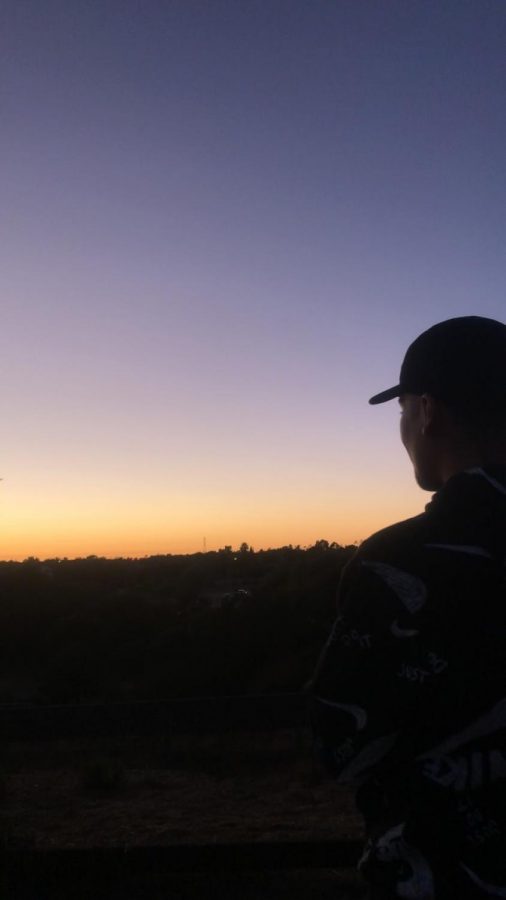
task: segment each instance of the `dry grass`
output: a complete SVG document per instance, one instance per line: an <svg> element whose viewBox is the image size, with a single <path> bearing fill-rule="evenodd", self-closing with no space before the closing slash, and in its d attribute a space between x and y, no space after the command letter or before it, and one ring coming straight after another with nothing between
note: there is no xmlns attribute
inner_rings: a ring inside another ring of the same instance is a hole
<svg viewBox="0 0 506 900"><path fill-rule="evenodd" d="M147 739L59 741L53 744L13 744L4 755L4 799L2 803L2 832L9 842L45 848L107 846L275 840L317 840L360 836L360 824L350 794L326 779L313 761L308 734L289 730L272 735L252 734L196 737L180 736L171 739ZM102 773L121 771L123 777L105 785L82 778L99 758Z"/></svg>

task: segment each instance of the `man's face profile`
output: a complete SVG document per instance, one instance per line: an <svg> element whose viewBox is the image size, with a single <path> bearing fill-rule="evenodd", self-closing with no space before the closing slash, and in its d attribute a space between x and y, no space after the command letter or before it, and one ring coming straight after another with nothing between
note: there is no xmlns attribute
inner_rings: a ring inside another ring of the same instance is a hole
<svg viewBox="0 0 506 900"><path fill-rule="evenodd" d="M401 411L400 432L402 442L413 465L415 478L418 484L422 489L430 491L437 490L441 485L441 478L437 470L436 447L430 436L431 410L431 399L426 395L404 394L399 397L399 403Z"/></svg>

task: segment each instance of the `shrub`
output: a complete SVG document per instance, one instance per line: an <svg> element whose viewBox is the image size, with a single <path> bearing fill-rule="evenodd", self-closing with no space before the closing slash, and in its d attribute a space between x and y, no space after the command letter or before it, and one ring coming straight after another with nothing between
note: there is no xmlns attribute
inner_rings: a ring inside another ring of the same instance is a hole
<svg viewBox="0 0 506 900"><path fill-rule="evenodd" d="M107 757L100 757L89 761L82 770L82 786L87 789L91 789L111 791L122 787L126 782L126 773L121 761Z"/></svg>

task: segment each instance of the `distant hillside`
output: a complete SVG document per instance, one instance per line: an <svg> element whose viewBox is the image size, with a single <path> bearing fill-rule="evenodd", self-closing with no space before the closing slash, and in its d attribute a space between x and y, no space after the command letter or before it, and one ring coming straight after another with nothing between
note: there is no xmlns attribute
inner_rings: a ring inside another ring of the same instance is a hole
<svg viewBox="0 0 506 900"><path fill-rule="evenodd" d="M95 557L74 560L58 559L0 563L0 703L23 702L46 703L104 701L299 690L311 674L334 617L336 589L341 570L355 549L321 541L306 549L289 547L255 552L244 543L236 552L230 547L202 554L112 560Z"/></svg>

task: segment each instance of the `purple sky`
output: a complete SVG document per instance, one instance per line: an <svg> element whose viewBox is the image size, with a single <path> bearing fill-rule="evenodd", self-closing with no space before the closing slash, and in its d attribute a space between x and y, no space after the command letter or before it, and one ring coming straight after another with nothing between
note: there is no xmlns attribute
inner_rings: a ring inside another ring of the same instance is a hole
<svg viewBox="0 0 506 900"><path fill-rule="evenodd" d="M0 17L2 231L0 245L3 442L1 454L0 557L191 551L245 540L257 546L359 539L396 518L418 512L429 498L417 489L398 437L398 411L394 404L372 410L367 397L396 382L404 349L421 330L446 317L474 313L505 319L506 231L506 6L502 0L384 0L284 0L89 2L82 0L4 0Z"/></svg>

